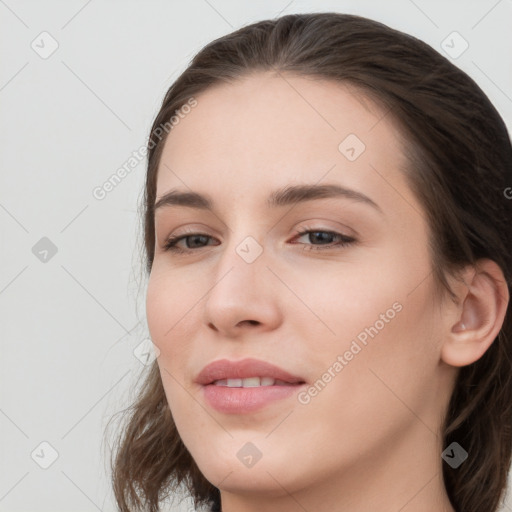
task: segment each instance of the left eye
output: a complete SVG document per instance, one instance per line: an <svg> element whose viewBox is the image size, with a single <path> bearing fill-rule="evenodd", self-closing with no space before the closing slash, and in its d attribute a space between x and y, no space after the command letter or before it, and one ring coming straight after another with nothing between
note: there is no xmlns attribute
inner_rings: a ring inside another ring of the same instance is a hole
<svg viewBox="0 0 512 512"><path fill-rule="evenodd" d="M329 245L323 244L320 246L310 245L306 245L303 250L313 250L332 249L336 247L345 247L356 242L356 239L333 231L313 230L306 230L298 232L295 238L299 238L306 235L310 235L310 241L314 240L327 242ZM163 248L166 251L170 251L178 253L192 252L195 249L201 249L205 246L181 248L176 245L182 240L193 240L192 245L208 239L213 239L209 236L201 233L191 233L185 235L169 237ZM329 242L329 239L334 239L338 239L337 243Z"/></svg>
<svg viewBox="0 0 512 512"><path fill-rule="evenodd" d="M317 250L328 249L338 247L344 247L349 245L355 242L354 238L335 232L331 231L315 230L306 230L298 233L299 238L309 234L310 241L316 239L321 241L325 241L328 239L338 239L338 243L331 245L316 246L312 245L304 247L304 250Z"/></svg>

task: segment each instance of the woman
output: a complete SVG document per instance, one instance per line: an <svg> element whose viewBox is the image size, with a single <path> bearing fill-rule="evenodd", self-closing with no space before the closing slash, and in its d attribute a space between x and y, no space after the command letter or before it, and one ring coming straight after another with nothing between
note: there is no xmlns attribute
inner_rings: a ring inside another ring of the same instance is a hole
<svg viewBox="0 0 512 512"><path fill-rule="evenodd" d="M422 41L374 21L351 15L319 13L290 15L249 25L207 44L170 88L151 129L144 203L148 327L159 354L130 413L112 467L115 494L120 510L158 510L160 500L184 484L197 505L224 511L426 511L497 512L502 499L511 458L511 313L508 307L512 268L511 215L512 149L505 125L493 105L473 80Z"/></svg>

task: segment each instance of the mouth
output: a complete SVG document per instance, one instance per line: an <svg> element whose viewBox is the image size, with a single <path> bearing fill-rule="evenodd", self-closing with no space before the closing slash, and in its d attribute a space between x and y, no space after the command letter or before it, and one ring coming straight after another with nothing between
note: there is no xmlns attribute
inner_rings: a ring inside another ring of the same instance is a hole
<svg viewBox="0 0 512 512"><path fill-rule="evenodd" d="M216 360L205 366L195 378L195 382L204 385L208 385L212 384L233 387L255 387L264 386L301 384L306 381L298 375L294 375L280 367L266 361L250 358L245 359L236 361L225 359Z"/></svg>
<svg viewBox="0 0 512 512"><path fill-rule="evenodd" d="M286 400L292 399L300 390L304 388L305 383L274 383L270 385L247 386L234 386L224 385L215 382L210 384L202 386L202 392L203 398L207 405L219 412L224 414L237 415L241 415L255 413L268 408L273 404L274 407L280 406L281 407L286 406ZM239 379L235 379L235 384L239 384Z"/></svg>
<svg viewBox="0 0 512 512"><path fill-rule="evenodd" d="M204 367L194 381L201 385L204 400L212 408L224 414L242 414L253 413L267 407L271 404L283 404L285 399L289 399L298 392L298 390L307 384L304 379L268 362L255 359L246 359L238 361L223 359L215 361Z"/></svg>
<svg viewBox="0 0 512 512"><path fill-rule="evenodd" d="M305 381L291 382L281 380L270 377L251 377L247 378L233 378L216 380L206 385L212 385L233 388L252 388L256 387L279 386L297 386L305 383Z"/></svg>

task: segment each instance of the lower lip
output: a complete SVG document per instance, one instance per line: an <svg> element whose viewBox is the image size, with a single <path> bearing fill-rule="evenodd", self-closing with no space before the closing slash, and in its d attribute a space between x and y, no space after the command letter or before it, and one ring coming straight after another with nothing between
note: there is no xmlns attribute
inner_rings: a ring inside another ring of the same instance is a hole
<svg viewBox="0 0 512 512"><path fill-rule="evenodd" d="M232 388L225 386L219 386L212 384L203 386L205 399L213 408L220 412L234 414L240 414L258 411L273 402L290 397L299 391L304 385L280 385L251 387L241 388L243 387Z"/></svg>

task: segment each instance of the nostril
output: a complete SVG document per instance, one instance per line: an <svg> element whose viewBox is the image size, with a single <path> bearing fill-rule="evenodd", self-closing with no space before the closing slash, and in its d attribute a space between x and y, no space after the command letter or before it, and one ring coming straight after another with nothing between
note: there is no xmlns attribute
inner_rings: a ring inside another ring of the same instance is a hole
<svg viewBox="0 0 512 512"><path fill-rule="evenodd" d="M243 325L244 323L248 323L252 325L258 325L259 323L258 321L252 320L245 320L247 321L243 321L239 322L239 325Z"/></svg>

